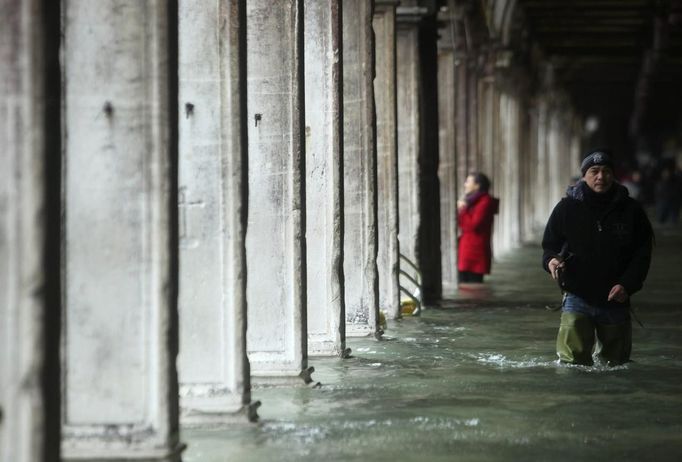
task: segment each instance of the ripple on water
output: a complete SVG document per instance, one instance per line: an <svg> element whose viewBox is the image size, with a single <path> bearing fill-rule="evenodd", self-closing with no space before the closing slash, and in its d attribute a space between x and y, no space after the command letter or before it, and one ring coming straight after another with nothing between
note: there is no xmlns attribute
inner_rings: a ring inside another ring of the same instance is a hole
<svg viewBox="0 0 682 462"><path fill-rule="evenodd" d="M617 365L609 365L606 363L595 358L595 363L591 366L568 364L559 362L559 360L554 361L553 363L557 368L561 369L574 370L578 370L590 373L599 373L619 371L629 370L629 364Z"/></svg>
<svg viewBox="0 0 682 462"><path fill-rule="evenodd" d="M416 416L408 419L382 419L350 420L330 421L314 425L304 424L293 422L268 422L263 425L263 429L269 433L276 435L284 435L307 442L323 438L332 432L339 430L362 430L395 427L410 427L422 430L452 430L464 427L479 427L480 421L479 417L463 418L455 418L420 416Z"/></svg>
<svg viewBox="0 0 682 462"><path fill-rule="evenodd" d="M538 358L533 358L522 360L512 360L501 354L497 353L477 353L469 355L473 357L478 363L496 366L500 368L534 368L539 367L543 368L552 367L556 365L555 361L548 361Z"/></svg>
<svg viewBox="0 0 682 462"><path fill-rule="evenodd" d="M520 360L509 359L504 355L497 353L477 353L468 355L481 364L490 365L500 368L553 368L569 370L577 370L592 373L601 373L628 370L630 364L617 365L613 366L599 360L599 358L595 357L595 362L593 366L577 365L562 363L557 360L548 361L540 358L532 358Z"/></svg>

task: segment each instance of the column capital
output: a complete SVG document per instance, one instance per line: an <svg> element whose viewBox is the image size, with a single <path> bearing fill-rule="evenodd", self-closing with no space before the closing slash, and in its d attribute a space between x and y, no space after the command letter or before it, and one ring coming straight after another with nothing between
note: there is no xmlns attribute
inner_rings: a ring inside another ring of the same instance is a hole
<svg viewBox="0 0 682 462"><path fill-rule="evenodd" d="M398 7L401 2L400 0L375 0L374 7L374 15L381 15L392 12L395 13Z"/></svg>
<svg viewBox="0 0 682 462"><path fill-rule="evenodd" d="M400 6L401 1L402 0L375 0L375 7L398 7L399 4Z"/></svg>
<svg viewBox="0 0 682 462"><path fill-rule="evenodd" d="M413 6L399 6L396 8L397 20L398 25L403 26L418 26L429 14L429 10L427 7Z"/></svg>

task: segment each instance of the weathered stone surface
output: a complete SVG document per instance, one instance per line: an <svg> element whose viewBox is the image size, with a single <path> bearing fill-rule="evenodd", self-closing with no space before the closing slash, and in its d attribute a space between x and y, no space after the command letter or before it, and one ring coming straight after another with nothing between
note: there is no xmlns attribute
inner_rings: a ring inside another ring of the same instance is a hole
<svg viewBox="0 0 682 462"><path fill-rule="evenodd" d="M305 232L304 171L303 69L302 52L303 0L274 3L267 0L248 0L247 5L247 40L248 176L249 204L246 244L248 276L247 280L248 322L247 347L253 375L261 377L297 377L307 366Z"/></svg>
<svg viewBox="0 0 682 462"><path fill-rule="evenodd" d="M387 0L375 2L373 26L376 41L375 48L376 77L374 81L374 91L376 107L377 150L378 250L377 263L379 278L379 307L390 320L400 316L399 271L399 254L398 171L396 67L396 9L397 1Z"/></svg>
<svg viewBox="0 0 682 462"><path fill-rule="evenodd" d="M538 197L535 213L535 220L534 227L539 230L544 226L551 210L552 205L551 196L551 182L549 181L550 169L549 164L551 155L549 152L549 114L547 100L544 98L537 103L537 138L536 143L537 169L535 179L535 185L534 189Z"/></svg>
<svg viewBox="0 0 682 462"><path fill-rule="evenodd" d="M458 187L461 181L458 175L458 165L456 137L458 132L456 122L456 94L455 89L457 88L455 60L455 50L450 47L441 47L438 58L439 122L439 156L438 173L440 185L441 243L441 257L443 290L445 294L452 294L456 290L457 284L457 202L459 195Z"/></svg>
<svg viewBox="0 0 682 462"><path fill-rule="evenodd" d="M439 141L438 100L437 27L438 23L432 8L427 8L419 30L420 80L421 91L420 104L422 109L420 113L420 195L421 199L419 207L421 217L419 235L417 261L422 273L422 281L423 301L426 306L437 303L442 297L440 205L440 190L438 174Z"/></svg>
<svg viewBox="0 0 682 462"><path fill-rule="evenodd" d="M347 336L358 336L374 334L378 331L378 275L376 263L377 251L377 222L376 151L373 79L373 65L372 0L357 0L343 4L343 75L344 161L344 263Z"/></svg>
<svg viewBox="0 0 682 462"><path fill-rule="evenodd" d="M307 306L308 350L309 355L343 355L345 348L345 319L343 269L343 220L342 137L341 50L340 46L341 30L339 0L305 0L304 4L306 151L306 210Z"/></svg>
<svg viewBox="0 0 682 462"><path fill-rule="evenodd" d="M237 413L256 418L250 406L250 377L246 346L246 275L245 254L246 166L242 164L246 155L245 116L242 112L246 93L242 55L245 51L243 27L244 0L225 0L208 4L182 0L179 4L179 196L180 279L179 300L180 340L179 373L183 423L190 424L235 419Z"/></svg>
<svg viewBox="0 0 682 462"><path fill-rule="evenodd" d="M467 121L467 146L466 157L467 173L480 168L479 137L479 78L477 68L477 57L474 53L473 56L468 56L466 65L467 67L467 89L466 87L467 96L466 100L468 120Z"/></svg>
<svg viewBox="0 0 682 462"><path fill-rule="evenodd" d="M459 53L456 58L456 64L457 68L456 73L456 138L457 148L456 152L457 164L456 168L457 172L457 179L461 185L464 181L469 169L468 160L469 144L469 121L470 117L469 110L469 102L468 87L470 78L466 55ZM461 196L462 192L461 186L458 191Z"/></svg>
<svg viewBox="0 0 682 462"><path fill-rule="evenodd" d="M416 25L410 22L404 23L399 22L397 30L397 94L398 116L398 156L400 229L399 234L400 252L413 262L417 263L417 249L420 220L419 208L420 196L419 181L420 173L418 160L420 145L420 109L419 105L420 91L420 74L418 48L418 29Z"/></svg>
<svg viewBox="0 0 682 462"><path fill-rule="evenodd" d="M495 220L495 232L494 249L496 254L501 254L519 245L520 241L520 190L525 187L521 180L519 142L519 107L517 97L505 92L499 94L498 131L498 153L495 186L494 194L500 198L500 206L499 213Z"/></svg>
<svg viewBox="0 0 682 462"><path fill-rule="evenodd" d="M479 118L478 145L480 150L477 169L487 175L493 184L495 184L498 171L498 166L496 160L499 153L497 149L498 121L498 108L497 90L492 76L484 76L479 82Z"/></svg>
<svg viewBox="0 0 682 462"><path fill-rule="evenodd" d="M59 375L47 375L48 368L57 367L58 355L48 355L49 348L59 348L47 341L59 327L48 322L55 317L47 309L59 309L58 305L47 306L48 278L58 279L58 275L47 274L45 234L59 230L48 229L45 208L54 204L46 200L46 192L59 194L46 186L48 154L59 156L59 145L50 150L47 145L46 102L47 59L46 40L51 38L43 21L43 3L38 1L13 1L1 0L0 5L0 144L0 277L0 411L0 461L58 461L59 419L49 415L50 409L58 411L59 395L49 394L49 389L59 391ZM56 439L57 447L48 447L52 439ZM56 408L48 401L54 397L57 403Z"/></svg>
<svg viewBox="0 0 682 462"><path fill-rule="evenodd" d="M177 291L173 271L177 242L173 242L175 195L172 188L174 112L169 105L170 100L169 47L169 15L167 2L70 0L64 4L64 52L63 63L65 123L64 171L65 237L64 296L63 455L66 460L179 459L177 377L175 367L177 348Z"/></svg>

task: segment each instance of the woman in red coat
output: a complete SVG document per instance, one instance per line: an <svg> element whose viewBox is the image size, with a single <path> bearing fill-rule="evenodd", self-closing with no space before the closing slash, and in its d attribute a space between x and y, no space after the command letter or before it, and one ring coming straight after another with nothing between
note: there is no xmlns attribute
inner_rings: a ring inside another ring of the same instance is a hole
<svg viewBox="0 0 682 462"><path fill-rule="evenodd" d="M457 202L458 210L458 225L461 231L458 246L458 260L459 282L482 282L484 274L490 274L492 256L491 241L492 229L494 216L498 210L499 200L489 195L490 181L487 176L479 172L475 172L468 175L464 184L465 198Z"/></svg>

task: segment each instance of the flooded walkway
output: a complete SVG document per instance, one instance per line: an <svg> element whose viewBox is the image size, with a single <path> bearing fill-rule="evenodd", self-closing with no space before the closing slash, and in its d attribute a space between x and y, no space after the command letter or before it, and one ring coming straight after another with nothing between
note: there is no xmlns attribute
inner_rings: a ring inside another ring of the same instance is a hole
<svg viewBox="0 0 682 462"><path fill-rule="evenodd" d="M653 266L645 289L633 299L645 328L633 325L633 362L617 368L591 367L559 367L555 362L554 343L560 313L548 309L559 305L560 291L539 267L540 251L537 245L525 247L496 262L494 272L483 290L464 290L438 308L425 311L422 316L389 323L384 340L350 339L352 359L311 359L316 371L312 376L323 385L318 388L269 388L253 390L253 398L262 402L260 423L217 430L183 430L183 440L189 444L184 457L185 462L244 461L547 461L617 460L622 461L678 461L682 455L682 264L682 233L658 228Z"/></svg>

